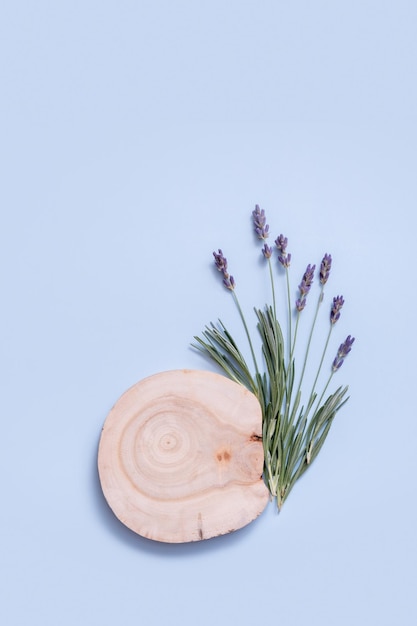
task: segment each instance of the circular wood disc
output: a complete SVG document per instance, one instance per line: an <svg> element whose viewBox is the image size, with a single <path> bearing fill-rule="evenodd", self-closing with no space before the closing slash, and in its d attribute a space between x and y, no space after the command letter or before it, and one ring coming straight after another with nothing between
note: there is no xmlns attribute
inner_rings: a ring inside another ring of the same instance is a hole
<svg viewBox="0 0 417 626"><path fill-rule="evenodd" d="M262 422L260 406L255 396L242 386L221 375L203 371L179 370L156 374L137 383L118 400L105 421L99 445L98 465L101 484L106 500L117 517L128 527L140 535L155 540L175 543L201 540L230 532L246 525L260 514L268 503L269 493L261 476L263 469Z"/></svg>

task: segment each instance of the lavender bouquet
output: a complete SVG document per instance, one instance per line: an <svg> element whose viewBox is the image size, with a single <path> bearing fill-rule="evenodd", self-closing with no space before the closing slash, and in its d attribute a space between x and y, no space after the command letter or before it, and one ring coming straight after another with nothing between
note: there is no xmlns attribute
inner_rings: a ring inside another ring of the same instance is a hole
<svg viewBox="0 0 417 626"><path fill-rule="evenodd" d="M349 335L340 345L330 367L330 371L322 383L320 377L333 330L340 317L344 301L343 296L334 296L329 313L329 328L315 376L307 397L303 400L302 387L317 317L324 298L324 288L329 278L333 258L326 253L321 262L318 274L320 289L300 374L296 377L295 351L299 326L315 276L316 265L308 265L300 282L294 305L291 295L290 274L291 254L287 252L288 240L281 233L275 241L277 260L285 274L287 298L288 337L286 347L280 323L277 318L273 256L274 249L265 242L270 235L265 213L257 204L252 214L254 228L258 238L264 242L262 253L269 267L272 296L272 305L267 305L263 310L255 308L258 333L260 337L265 371L261 371L250 332L238 298L235 281L229 273L227 260L221 249L213 253L215 264L222 276L224 285L231 293L237 307L248 342L253 363L253 372L230 333L222 322L205 327L201 337L196 337L193 346L211 359L233 380L245 386L257 396L261 406L264 455L264 479L280 510L295 483L303 474L318 454L327 436L336 413L347 401L347 386L340 386L332 393L326 395L331 382L351 350L354 338Z"/></svg>

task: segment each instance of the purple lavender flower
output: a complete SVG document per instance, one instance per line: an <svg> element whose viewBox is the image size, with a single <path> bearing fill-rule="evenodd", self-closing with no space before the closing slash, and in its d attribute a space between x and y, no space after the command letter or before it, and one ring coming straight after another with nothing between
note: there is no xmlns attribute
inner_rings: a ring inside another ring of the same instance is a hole
<svg viewBox="0 0 417 626"><path fill-rule="evenodd" d="M227 270L227 259L225 258L221 249L219 249L217 253L213 251L214 261L217 268L223 275L223 285L230 290L234 290L235 286L235 281L233 277L234 276L230 276Z"/></svg>
<svg viewBox="0 0 417 626"><path fill-rule="evenodd" d="M288 243L288 239L284 235L280 234L278 238L274 241L279 253L278 260L283 267L287 268L290 266L291 258L291 254L286 252L286 250Z"/></svg>
<svg viewBox="0 0 417 626"><path fill-rule="evenodd" d="M329 277L331 268L332 260L332 259L331 255L326 253L323 258L321 263L320 270L320 283L324 286L326 283Z"/></svg>
<svg viewBox="0 0 417 626"><path fill-rule="evenodd" d="M301 282L299 286L300 296L296 301L296 309L300 312L305 308L306 302L306 297L310 290L314 277L315 265L312 266L309 264L306 269Z"/></svg>
<svg viewBox="0 0 417 626"><path fill-rule="evenodd" d="M279 255L278 259L282 266L286 268L287 268L290 266L291 258L291 254L289 253L284 256L283 255Z"/></svg>
<svg viewBox="0 0 417 626"><path fill-rule="evenodd" d="M259 205L255 205L255 209L252 213L254 226L255 227L255 231L259 239L265 240L269 235L269 226L266 221L265 211L260 209Z"/></svg>
<svg viewBox="0 0 417 626"><path fill-rule="evenodd" d="M299 312L300 312L305 308L306 302L306 297L304 296L296 300L296 307L298 311Z"/></svg>
<svg viewBox="0 0 417 626"><path fill-rule="evenodd" d="M340 317L340 312L344 303L344 301L343 296L337 296L333 298L333 302L330 314L330 320L331 324L335 324L339 319Z"/></svg>
<svg viewBox="0 0 417 626"><path fill-rule="evenodd" d="M225 258L221 249L219 249L218 252L219 253L213 252L213 255L215 260L215 264L218 270L224 273L225 272L227 271L227 259Z"/></svg>
<svg viewBox="0 0 417 626"><path fill-rule="evenodd" d="M302 295L306 295L309 293L314 277L315 265L312 266L309 264L306 269L301 282L298 288L299 288L300 292Z"/></svg>
<svg viewBox="0 0 417 626"><path fill-rule="evenodd" d="M356 339L349 335L344 342L340 345L332 366L333 372L336 372L343 365L344 360L351 350L353 343Z"/></svg>
<svg viewBox="0 0 417 626"><path fill-rule="evenodd" d="M288 243L288 238L284 237L284 235L280 234L278 238L275 240L275 244L278 250L281 254L286 254L286 250Z"/></svg>
<svg viewBox="0 0 417 626"><path fill-rule="evenodd" d="M272 255L272 248L270 247L265 243L263 248L262 251L263 254L265 258L269 259Z"/></svg>
<svg viewBox="0 0 417 626"><path fill-rule="evenodd" d="M234 276L229 276L229 274L224 274L224 276L223 283L226 288L230 290L234 290L235 286L235 281L233 277Z"/></svg>

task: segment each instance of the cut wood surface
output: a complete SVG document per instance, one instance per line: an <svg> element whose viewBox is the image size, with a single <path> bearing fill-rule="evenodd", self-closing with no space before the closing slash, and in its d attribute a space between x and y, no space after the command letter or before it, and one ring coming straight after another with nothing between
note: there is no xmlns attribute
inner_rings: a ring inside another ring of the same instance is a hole
<svg viewBox="0 0 417 626"><path fill-rule="evenodd" d="M261 409L256 397L242 386L221 375L197 370L176 370L150 376L130 388L117 402L106 419L100 440L98 460L99 475L104 495L115 515L128 527L142 536L158 541L175 543L195 541L225 534L244 526L257 517L264 509L269 499L269 493L261 476L263 469L262 422Z"/></svg>

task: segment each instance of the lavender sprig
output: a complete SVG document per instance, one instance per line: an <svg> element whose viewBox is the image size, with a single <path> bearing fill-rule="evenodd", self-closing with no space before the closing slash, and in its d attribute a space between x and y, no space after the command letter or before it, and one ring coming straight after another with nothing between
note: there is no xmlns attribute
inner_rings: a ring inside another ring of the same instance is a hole
<svg viewBox="0 0 417 626"><path fill-rule="evenodd" d="M321 371L325 356L333 329L336 323L340 319L341 311L344 301L343 296L335 296L333 300L330 312L330 325L321 358L312 389L311 394L313 394Z"/></svg>
<svg viewBox="0 0 417 626"><path fill-rule="evenodd" d="M315 391L318 379L321 372L325 356L326 355L330 339L332 332L336 323L340 318L341 312L344 302L344 297L339 295L333 298L329 319L330 319L330 324L327 336L321 358L314 382L311 390L310 397L312 397L315 395ZM324 391L319 401L318 405L320 405L321 400L324 394ZM326 390L331 378L331 376L324 390Z"/></svg>
<svg viewBox="0 0 417 626"><path fill-rule="evenodd" d="M304 273L300 285L298 286L299 292L299 296L295 303L297 314L294 336L291 349L290 358L290 362L292 361L295 349L297 338L299 324L300 314L304 309L307 301L307 297L314 279L315 265L310 265L309 263ZM300 388L304 372L306 360L305 359L299 387ZM308 352L307 350L306 359Z"/></svg>
<svg viewBox="0 0 417 626"><path fill-rule="evenodd" d="M233 277L228 273L227 268L228 266L226 256L225 258L221 249L219 249L217 253L213 251L214 261L217 268L223 275L223 283L226 288L234 292L235 285L235 281Z"/></svg>
<svg viewBox="0 0 417 626"><path fill-rule="evenodd" d="M332 325L333 325L338 321L340 317L340 313L344 303L344 299L343 296L337 296L333 298L333 303L330 314L330 320Z"/></svg>
<svg viewBox="0 0 417 626"><path fill-rule="evenodd" d="M269 235L269 226L266 221L265 211L260 209L259 205L255 205L255 209L252 213L255 231L259 239L265 240Z"/></svg>
<svg viewBox="0 0 417 626"><path fill-rule="evenodd" d="M355 338L348 335L344 342L340 345L338 350L336 356L333 361L330 375L321 395L318 405L319 407L330 382L335 373L339 370L343 363L346 357L350 352L353 344L355 340Z"/></svg>
<svg viewBox="0 0 417 626"><path fill-rule="evenodd" d="M355 338L348 335L344 342L340 345L335 358L333 362L332 369L334 373L342 366L345 359L350 352Z"/></svg>
<svg viewBox="0 0 417 626"><path fill-rule="evenodd" d="M309 292L314 279L315 265L312 266L309 264L306 269L301 282L299 286L300 297L296 301L296 307L298 312L301 312L305 308L306 302L306 298Z"/></svg>
<svg viewBox="0 0 417 626"><path fill-rule="evenodd" d="M253 222L255 231L259 239L265 240L269 235L269 227L266 223L266 216L265 211L260 209L258 203L252 213ZM268 261L270 276L274 312L276 315L276 308L275 289L274 280L271 262L272 253L272 249L265 241L262 251L263 256Z"/></svg>
<svg viewBox="0 0 417 626"><path fill-rule="evenodd" d="M228 262L221 249L218 249L218 252L213 251L214 262L217 268L223 274L223 283L226 288L232 292L238 310L245 330L252 356L255 369L258 377L259 377L259 371L257 361L250 334L247 325L239 300L235 291L235 281L233 276L228 273ZM242 358L242 364L244 361L242 356Z"/></svg>
<svg viewBox="0 0 417 626"><path fill-rule="evenodd" d="M292 338L292 319L290 295L290 288L289 269L291 262L291 254L287 252L288 238L281 233L274 242L278 251L278 261L285 270L287 291L288 315L288 352L289 360L291 361L292 350L291 346Z"/></svg>
<svg viewBox="0 0 417 626"><path fill-rule="evenodd" d="M217 254L214 250L213 252L214 260L215 260L215 264L218 270L223 273L227 271L227 260L223 253L221 249L219 249Z"/></svg>
<svg viewBox="0 0 417 626"><path fill-rule="evenodd" d="M323 258L320 267L320 283L324 286L327 282L329 278L332 263L332 259L331 255L326 253Z"/></svg>
<svg viewBox="0 0 417 626"><path fill-rule="evenodd" d="M291 254L287 253L286 249L288 244L288 238L281 234L280 234L276 240L275 239L275 244L277 248L279 253L278 260L284 268L289 268L291 261Z"/></svg>

